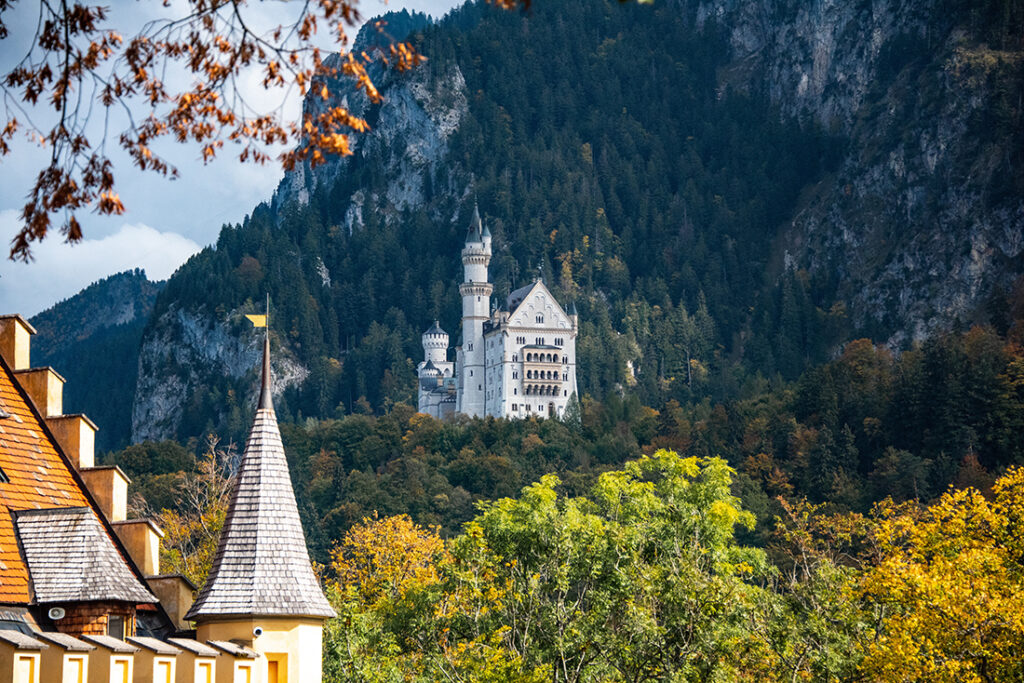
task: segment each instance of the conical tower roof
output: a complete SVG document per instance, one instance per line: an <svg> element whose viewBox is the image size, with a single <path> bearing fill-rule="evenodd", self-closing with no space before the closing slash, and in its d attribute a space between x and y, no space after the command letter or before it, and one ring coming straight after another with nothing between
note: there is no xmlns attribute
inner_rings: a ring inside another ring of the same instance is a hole
<svg viewBox="0 0 1024 683"><path fill-rule="evenodd" d="M209 577L185 618L200 621L214 620L219 617L258 616L292 616L333 617L335 613L328 603L312 570L272 402L269 340L267 336L264 345L263 370L260 400L232 493L216 556Z"/></svg>
<svg viewBox="0 0 1024 683"><path fill-rule="evenodd" d="M466 240L466 243L479 242L482 240L482 221L479 214L478 206L475 203L473 214L471 218L470 225Z"/></svg>

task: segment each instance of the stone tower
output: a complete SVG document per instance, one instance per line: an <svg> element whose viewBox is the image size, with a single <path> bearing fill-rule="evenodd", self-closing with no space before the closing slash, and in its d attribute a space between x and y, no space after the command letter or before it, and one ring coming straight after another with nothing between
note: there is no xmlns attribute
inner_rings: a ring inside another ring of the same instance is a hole
<svg viewBox="0 0 1024 683"><path fill-rule="evenodd" d="M196 621L198 641L229 641L242 644L260 653L255 680L270 683L318 683L322 680L322 623L334 615L312 570L271 397L270 349L268 336L264 344L262 387L255 418L239 469L214 562L208 579L186 618Z"/></svg>
<svg viewBox="0 0 1024 683"><path fill-rule="evenodd" d="M421 338L421 342L423 347L425 361L432 362L437 368L447 362L447 352L449 341L449 335L439 326L439 321L435 320L431 328L424 332Z"/></svg>
<svg viewBox="0 0 1024 683"><path fill-rule="evenodd" d="M458 368L457 373L459 384L457 411L470 416L483 416L485 411L485 392L484 388L485 372L484 324L490 318L490 297L494 288L488 281L488 268L491 257L491 236L489 230L483 226L478 210L475 206L464 248L461 253L464 270L464 282L459 286L463 302L462 321L463 340L458 355Z"/></svg>

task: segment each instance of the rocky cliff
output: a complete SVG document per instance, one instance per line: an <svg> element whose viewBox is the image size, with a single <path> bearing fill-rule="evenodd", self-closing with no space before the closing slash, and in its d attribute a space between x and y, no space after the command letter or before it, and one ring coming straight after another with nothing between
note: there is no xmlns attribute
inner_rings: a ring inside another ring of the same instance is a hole
<svg viewBox="0 0 1024 683"><path fill-rule="evenodd" d="M768 0L729 0L699 5L699 22L715 21L728 28L733 60L722 72L722 86L763 89L787 116L810 117L846 138L846 153L836 173L805 192L805 200L792 221L781 227L777 247L780 262L808 269L834 284L834 298L845 302L856 327L898 348L954 323L984 320L982 310L995 292L1010 290L1024 271L1024 152L1020 100L1024 79L1024 53L1017 37L999 35L1007 29L986 19L983 2L969 5L938 0L853 2Z"/></svg>
<svg viewBox="0 0 1024 683"><path fill-rule="evenodd" d="M352 157L335 158L313 169L308 163L286 174L275 194L273 205L280 207L296 202L304 204L318 187L342 185L353 164L372 164L378 174L387 179L385 192L368 196L360 187L336 199L349 206L345 227L350 231L363 224L364 207L372 206L388 221L394 220L401 211L422 206L425 200L425 188L442 164L448 164L448 142L467 112L466 83L457 63L445 61L440 68L428 67L415 69L404 73L382 68L380 61L374 61L369 72L383 99L383 105L371 103L362 91L354 91L349 83L329 79L328 84L332 92L338 93L338 99L351 113L368 121L372 128L367 134L352 137ZM369 22L361 30L355 42L355 51L375 55L374 50L393 40L402 41L412 32L428 25L427 17L402 12L389 14L379 22ZM320 98L309 98L303 112L313 114L322 107L336 105L335 101L324 103ZM438 190L458 193L458 187L450 186ZM328 66L337 61L328 59Z"/></svg>

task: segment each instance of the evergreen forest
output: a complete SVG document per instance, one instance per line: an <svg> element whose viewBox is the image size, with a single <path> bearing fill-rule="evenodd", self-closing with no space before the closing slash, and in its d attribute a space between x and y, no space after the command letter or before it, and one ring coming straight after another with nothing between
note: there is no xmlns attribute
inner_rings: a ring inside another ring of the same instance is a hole
<svg viewBox="0 0 1024 683"><path fill-rule="evenodd" d="M450 143L449 162L431 171L423 205L390 218L386 204L385 158L355 156L333 185L319 185L306 204L261 205L242 224L224 227L215 247L198 254L171 279L155 305L154 322L171 307L216 311L257 310L268 291L276 308L274 331L311 375L279 401L278 412L290 419L337 417L366 409L380 415L395 403L414 403L414 363L421 357L420 334L437 318L456 342L460 322L459 253L475 201L494 235L495 255L489 270L497 304L514 288L542 275L561 302L575 301L581 320L578 348L581 393L598 400L624 388L647 406L737 394L736 370L792 380L810 363L823 361L850 324L813 279L772 261L774 231L794 209L800 189L826 173L843 143L813 126L783 119L760 93L718 90L715 75L729 51L712 23L697 30L692 12L671 4L649 7L581 2L538 4L528 17L472 3L412 35L438 75L456 62L466 79L470 110ZM209 375L187 405L177 436L186 438L212 431L241 438L249 409L239 383ZM359 190L382 205L362 207L363 224L346 229L347 198ZM474 178L472 196L451 197L452 173Z"/></svg>

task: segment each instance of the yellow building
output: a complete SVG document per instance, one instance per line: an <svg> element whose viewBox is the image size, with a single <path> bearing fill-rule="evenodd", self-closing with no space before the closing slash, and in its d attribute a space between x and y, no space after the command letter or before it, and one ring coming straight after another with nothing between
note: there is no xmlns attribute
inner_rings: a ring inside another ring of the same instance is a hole
<svg viewBox="0 0 1024 683"><path fill-rule="evenodd" d="M96 466L93 449L96 426L85 416L62 413L63 378L51 368L31 368L29 341L35 330L19 315L0 316L0 683L279 683L284 681L318 683L321 679L322 623L332 612L311 569L270 396L269 343L265 344L263 387L259 407L238 476L213 573L187 618L196 620L199 639L183 638L191 633L185 613L192 605L193 587L182 576L159 574L159 548L162 531L149 519L127 519L127 477L116 467Z"/></svg>
<svg viewBox="0 0 1024 683"><path fill-rule="evenodd" d="M324 620L334 615L313 572L305 542L272 401L269 337L264 342L262 386L258 408L239 469L211 573L186 618L196 621L197 639L202 642L230 642L246 645L259 654L253 683L301 683L321 681L322 629Z"/></svg>

